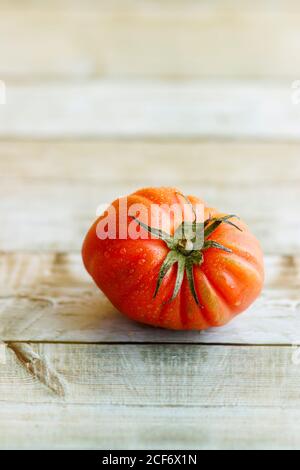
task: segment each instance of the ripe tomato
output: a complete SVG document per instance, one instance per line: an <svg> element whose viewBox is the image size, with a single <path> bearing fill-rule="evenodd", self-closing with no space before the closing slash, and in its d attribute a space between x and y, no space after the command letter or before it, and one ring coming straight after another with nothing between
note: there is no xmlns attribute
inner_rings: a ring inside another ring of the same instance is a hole
<svg viewBox="0 0 300 470"><path fill-rule="evenodd" d="M99 237L98 229L108 215L107 211L97 220L88 233L84 242L82 254L85 267L96 283L117 309L132 319L150 325L172 329L193 329L200 330L225 324L238 314L248 308L261 292L264 277L263 256L259 243L242 221L234 219L206 206L201 199L190 196L186 199L176 188L146 188L136 192L126 198L126 211L134 204L142 204L145 209L137 216L130 216L121 206L124 198L116 200L111 206L116 215L116 232L114 237L104 239ZM184 213L182 223L178 228L173 217L168 231L164 231L166 223L162 221L157 230L148 224L152 204L167 207L178 204L182 207L188 205L191 213ZM203 214L201 221L194 208L204 204ZM131 228L141 235L135 240L128 236ZM203 240L194 236L204 230ZM194 230L193 237L189 236L192 226ZM119 235L121 228L124 235Z"/></svg>

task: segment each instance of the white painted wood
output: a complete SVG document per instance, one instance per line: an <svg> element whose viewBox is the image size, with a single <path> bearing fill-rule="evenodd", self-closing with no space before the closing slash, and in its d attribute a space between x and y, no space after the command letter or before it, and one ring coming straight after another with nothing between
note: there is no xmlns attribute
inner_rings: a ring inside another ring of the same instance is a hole
<svg viewBox="0 0 300 470"><path fill-rule="evenodd" d="M298 416L300 371L297 350L293 348L273 347L249 347L174 345L106 345L27 344L16 343L9 344L0 366L0 449L98 449L183 449L230 449L299 448L299 421ZM53 388L53 376L58 386Z"/></svg>
<svg viewBox="0 0 300 470"><path fill-rule="evenodd" d="M0 339L8 341L44 341L93 342L163 342L245 344L300 344L300 319L299 315L300 297L299 291L300 279L300 264L299 257L266 256L266 284L263 294L249 310L224 327L211 329L204 332L175 332L151 328L131 321L119 314L95 286L93 282L85 272L79 255L23 254L2 254L0 266Z"/></svg>
<svg viewBox="0 0 300 470"><path fill-rule="evenodd" d="M54 184L65 180L75 184L82 181L92 184L96 182L102 185L106 182L116 186L121 182L134 183L136 188L144 184L157 185L187 185L191 183L199 185L197 193L201 194L203 185L211 185L221 189L225 184L249 186L265 185L266 189L271 185L278 187L286 183L293 185L300 184L300 143L271 142L231 141L171 140L109 140L41 141L16 140L0 140L0 180L16 179L30 181L31 185L37 181L45 180Z"/></svg>
<svg viewBox="0 0 300 470"><path fill-rule="evenodd" d="M106 208L110 202L123 195L129 194L141 187L152 185L158 186L171 183L170 179L159 175L158 167L153 167L152 173L137 182L121 182L113 184L109 181L93 181L43 180L2 179L0 189L0 210L2 226L0 233L0 249L12 251L18 250L67 251L80 251L84 236L96 218L97 209L100 205ZM200 182L174 180L174 184L187 194L194 194L205 199L212 206L217 207L227 213L235 213L244 219L261 242L266 253L296 254L300 252L300 221L298 216L300 195L300 187L298 183L292 184L283 181L280 185L233 183L208 184Z"/></svg>
<svg viewBox="0 0 300 470"><path fill-rule="evenodd" d="M20 78L53 79L103 77L143 77L184 78L213 76L232 77L290 77L294 80L299 75L300 61L298 50L300 10L298 1L257 1L245 0L240 4L233 0L213 1L178 0L170 2L147 0L134 0L71 2L14 2L6 0L1 2L0 29L0 75L3 79Z"/></svg>
<svg viewBox="0 0 300 470"><path fill-rule="evenodd" d="M195 194L205 199L211 205L228 212L237 213L246 220L261 242L266 253L296 254L300 252L299 198L300 176L299 144L207 142L128 142L124 141L92 142L4 142L0 142L0 215L2 223L0 234L0 250L10 250L79 251L84 236L95 217L97 207L102 203L108 203L121 195L127 194L143 186L174 185L189 194Z"/></svg>
<svg viewBox="0 0 300 470"><path fill-rule="evenodd" d="M243 450L254 449L298 449L300 445L300 414L298 409L280 408L246 408L242 407L222 408L126 407L119 406L111 407L79 405L30 405L14 404L0 407L0 448L5 449L122 449L165 449L239 449Z"/></svg>
<svg viewBox="0 0 300 470"><path fill-rule="evenodd" d="M7 91L7 104L0 107L0 137L64 138L71 137L168 137L194 137L276 139L299 139L300 125L300 105L293 104L292 97L291 80L276 83L256 81L206 81L167 82L155 81L94 81L82 84L42 83L24 85L8 84Z"/></svg>
<svg viewBox="0 0 300 470"><path fill-rule="evenodd" d="M195 11L199 11L211 9L212 11L219 10L230 10L235 9L236 5L235 0L201 0L201 3L197 0L173 0L167 4L164 0L110 0L108 3L107 0L71 0L47 0L42 3L37 0L25 0L25 2L18 0L1 0L0 10L13 12L24 11L26 6L28 11L48 12L55 11L89 11L92 9L96 11L113 12L124 12L130 9L136 9L143 10L150 13L158 10L169 11L176 10L185 6L187 10L191 7ZM244 0L239 9L244 12L251 11L265 12L280 11L284 10L289 11L296 11L299 7L297 0L276 0L276 4L271 0L251 0L253 1Z"/></svg>
<svg viewBox="0 0 300 470"><path fill-rule="evenodd" d="M65 396L65 387L64 382L51 363L50 363L49 358L46 354L42 355L37 351L32 348L28 343L6 343L2 344L1 364L6 366L7 372L10 376L14 366L9 359L9 351L13 351L14 362L20 365L19 370L23 373L25 368L25 374L31 375L35 383L39 383L52 393L63 399ZM3 387L3 401L6 401L8 390L5 390L7 385L11 385L10 381L8 383L0 381L0 382ZM23 401L24 397L24 387L20 384L21 395L18 397L18 401ZM5 374L4 368L2 366L1 375ZM31 392L31 397L30 402L33 402L33 396Z"/></svg>
<svg viewBox="0 0 300 470"><path fill-rule="evenodd" d="M9 343L6 352L6 363L0 366L0 397L1 407L11 403L43 404L50 403L83 404L107 406L112 405L154 407L247 407L270 407L275 410L280 407L299 408L300 401L299 392L300 380L299 349L292 347L219 346L205 345L142 345L109 345L39 344Z"/></svg>
<svg viewBox="0 0 300 470"><path fill-rule="evenodd" d="M7 104L0 107L0 249L13 251L0 254L0 339L9 342L0 346L0 448L141 448L145 449L192 448L299 448L299 351L295 345L300 343L300 300L299 145L279 141L299 141L300 119L299 91L291 89L292 81L298 79L300 60L298 52L300 8L297 1L245 0L241 6L233 0L176 0L167 3L160 0L64 1L47 2L3 0L0 5L0 79L7 81ZM117 313L84 272L79 254L82 238L93 219L97 205L149 184L177 185L186 192L205 197L212 205L242 214L259 237L266 252L266 285L262 296L249 311L224 328L201 333L178 333L154 329L133 323ZM105 344L27 344L31 341L100 342ZM42 142L44 138L76 141ZM124 137L124 141L109 142L109 138ZM271 143L253 143L270 139ZM270 76L272 81L258 80Z"/></svg>

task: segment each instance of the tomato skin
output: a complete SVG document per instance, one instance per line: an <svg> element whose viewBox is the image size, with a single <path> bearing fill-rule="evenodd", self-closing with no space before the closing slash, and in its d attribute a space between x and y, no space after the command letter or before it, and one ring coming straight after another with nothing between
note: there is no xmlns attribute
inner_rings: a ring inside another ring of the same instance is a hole
<svg viewBox="0 0 300 470"><path fill-rule="evenodd" d="M231 249L232 253L224 252L212 247L204 252L204 263L194 267L195 286L201 306L197 305L193 297L185 275L179 294L172 302L168 301L172 296L178 267L174 264L165 277L156 297L153 296L161 266L169 251L164 241L156 239L113 239L100 240L97 235L97 227L104 215L93 224L84 241L82 252L85 267L98 286L118 310L133 320L158 327L180 330L201 330L216 326L222 326L249 307L259 295L262 289L264 278L263 254L258 241L250 232L242 221L236 222L243 232L227 224L220 225L209 238ZM128 196L128 206L134 203L144 203L150 212L150 204L171 204L178 203L178 190L174 188L146 188ZM224 215L213 209L205 206L205 218ZM193 204L204 201L194 197L188 197ZM113 203L118 215L119 200ZM127 227L133 220L127 216Z"/></svg>

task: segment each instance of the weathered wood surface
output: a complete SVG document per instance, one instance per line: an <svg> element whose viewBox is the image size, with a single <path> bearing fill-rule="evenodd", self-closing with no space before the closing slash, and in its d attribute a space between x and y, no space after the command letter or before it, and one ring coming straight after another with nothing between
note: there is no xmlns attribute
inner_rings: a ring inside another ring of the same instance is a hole
<svg viewBox="0 0 300 470"><path fill-rule="evenodd" d="M143 184L186 185L199 183L198 193L201 193L202 185L210 184L221 191L224 184L250 186L265 185L266 189L272 185L280 188L282 184L300 185L300 143L284 142L272 142L233 141L221 140L217 141L187 140L143 140L137 140L49 140L0 140L0 181L9 180L16 184L19 179L31 182L46 181L54 184L63 181L68 181L74 184L81 181L102 185L107 182L117 186L123 181L134 184L136 188Z"/></svg>
<svg viewBox="0 0 300 470"><path fill-rule="evenodd" d="M7 105L0 105L0 137L19 138L39 138L56 137L61 138L132 137L162 137L189 138L202 137L239 139L243 138L268 139L299 139L300 129L300 104L296 105L293 101L299 103L299 91L292 91L290 80L280 82L236 80L226 81L215 80L187 81L118 81L96 80L82 83L70 82L66 83L56 82L19 84L7 83Z"/></svg>
<svg viewBox="0 0 300 470"><path fill-rule="evenodd" d="M0 380L0 448L73 448L216 449L300 448L299 408L300 354L296 344L300 344L300 263L299 180L300 92L291 85L300 75L300 57L298 53L300 8L297 0L244 0L240 6L233 0L118 0L56 1L49 2L6 0L0 1L0 79L7 83L7 103L0 106L0 339ZM97 206L145 185L176 185L188 193L195 193L221 209L235 211L246 219L266 251L266 284L262 296L249 311L224 328L201 333L187 333L156 330L133 323L117 313L84 272L79 254L82 238L95 216Z"/></svg>
<svg viewBox="0 0 300 470"><path fill-rule="evenodd" d="M17 343L8 343L5 354L6 362L0 365L0 400L1 406L14 403L58 403L131 406L210 407L235 407L297 408L300 404L299 390L300 382L300 350L295 347L232 346L192 345L134 345L33 344Z"/></svg>
<svg viewBox="0 0 300 470"><path fill-rule="evenodd" d="M6 353L7 363L0 366L1 377L0 386L0 448L41 448L168 449L181 448L194 449L217 448L234 449L299 448L299 383L300 379L299 354L293 348L251 347L233 347L166 345L97 346L71 345L31 345L12 344ZM55 371L63 388L64 394L54 392L47 384L49 377L43 368L37 366L36 360L40 364L44 359ZM21 352L22 361L14 355ZM31 366L32 371L39 371L36 375L27 369Z"/></svg>
<svg viewBox="0 0 300 470"><path fill-rule="evenodd" d="M110 202L120 196L128 194L147 184L150 178L146 178L139 183L124 182L114 185L109 182L85 182L59 181L55 183L50 181L37 181L34 185L31 181L9 180L0 183L0 209L2 225L0 235L0 245L2 250L25 250L60 251L64 252L80 250L84 236L96 218L97 207L102 206L101 214ZM300 254L300 221L298 217L300 194L300 186L282 182L279 186L260 184L253 186L242 184L235 185L225 182L218 187L211 184L191 183L176 181L177 185L184 192L201 196L213 206L225 212L233 212L241 216L261 242L266 253ZM159 175L156 182L159 186Z"/></svg>
<svg viewBox="0 0 300 470"><path fill-rule="evenodd" d="M79 405L39 405L16 404L0 407L0 437L2 449L103 449L107 450L130 449L163 449L201 449L226 449L231 450L272 449L295 450L299 449L300 419L299 409L266 408L222 407L213 408L161 407L134 407Z"/></svg>
<svg viewBox="0 0 300 470"><path fill-rule="evenodd" d="M133 322L122 316L116 311L102 293L98 290L84 270L79 254L18 254L2 254L0 258L0 339L8 341L57 341L80 342L159 342L265 344L300 344L300 319L299 315L300 299L299 289L300 283L300 257L266 256L266 284L263 294L248 311L223 328L210 329L206 332L174 332L146 327Z"/></svg>
<svg viewBox="0 0 300 470"><path fill-rule="evenodd" d="M13 252L1 256L0 338L10 340L109 342L139 342L148 341L217 343L286 344L299 343L299 249L298 190L300 177L299 144L207 142L112 142L7 142L0 143L0 212L3 225L0 234L1 248ZM203 196L212 204L225 210L230 208L243 216L260 239L266 253L276 255L266 257L266 287L262 296L248 312L224 328L212 330L206 333L176 333L150 329L136 324L120 316L95 286L84 271L79 254L69 252L79 252L85 232L94 218L98 204L107 202L140 186L177 184L181 189ZM45 254L25 253L14 253L15 250L38 250L44 250Z"/></svg>
<svg viewBox="0 0 300 470"><path fill-rule="evenodd" d="M298 46L300 39L299 25L300 19L300 8L297 0L271 2L267 0L259 1L244 0L238 7L235 0L213 1L178 0L170 2L147 0L129 0L70 2L44 2L30 1L22 2L5 0L1 2L0 29L0 77L4 79L67 79L99 77L153 77L157 78L224 77L288 77L295 79L299 75L300 65Z"/></svg>
<svg viewBox="0 0 300 470"><path fill-rule="evenodd" d="M299 211L300 189L299 144L279 144L180 142L81 142L74 143L60 142L22 142L0 142L0 215L1 219L0 250L35 250L67 252L80 250L83 238L89 227L96 217L98 205L107 203L140 187L151 185L175 185L188 194L195 194L203 198L212 206L238 214L243 217L260 240L266 253L300 254L300 228Z"/></svg>

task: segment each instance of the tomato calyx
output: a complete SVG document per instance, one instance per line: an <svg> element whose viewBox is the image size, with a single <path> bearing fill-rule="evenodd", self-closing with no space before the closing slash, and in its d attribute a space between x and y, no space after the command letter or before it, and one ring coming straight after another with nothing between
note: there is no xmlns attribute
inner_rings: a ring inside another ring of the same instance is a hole
<svg viewBox="0 0 300 470"><path fill-rule="evenodd" d="M153 228L140 221L135 216L133 218L139 226L143 228L156 238L164 241L170 251L168 253L161 266L158 277L154 294L154 299L158 293L164 278L174 264L177 264L177 272L174 289L170 301L171 302L177 297L183 282L185 273L187 278L190 290L195 301L198 306L202 308L196 291L194 277L194 265L199 266L204 262L204 252L211 248L218 249L228 253L232 253L231 249L209 238L221 224L227 224L241 231L243 231L230 219L238 217L234 215L226 215L222 217L209 218L204 222L198 222L194 211L194 221L185 221L178 227L173 236L159 229Z"/></svg>

